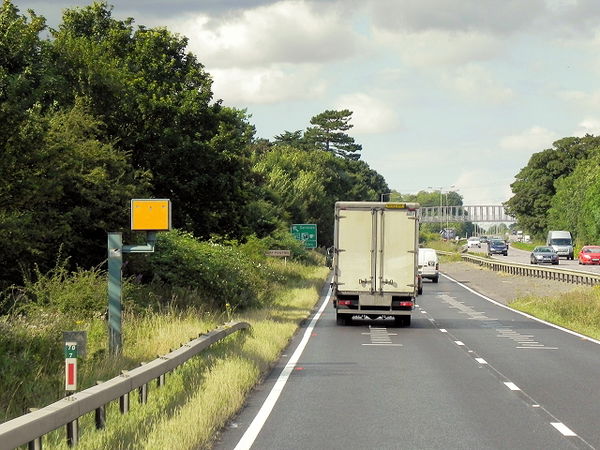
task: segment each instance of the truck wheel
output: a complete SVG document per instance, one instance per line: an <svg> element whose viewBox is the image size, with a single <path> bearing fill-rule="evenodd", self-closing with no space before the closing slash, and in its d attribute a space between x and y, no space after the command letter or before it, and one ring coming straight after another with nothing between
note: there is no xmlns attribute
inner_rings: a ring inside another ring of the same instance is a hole
<svg viewBox="0 0 600 450"><path fill-rule="evenodd" d="M432 279L433 283L438 283L439 279L439 275L437 275Z"/></svg>
<svg viewBox="0 0 600 450"><path fill-rule="evenodd" d="M422 295L423 293L423 287L422 285L418 287L417 293L418 295Z"/></svg>
<svg viewBox="0 0 600 450"><path fill-rule="evenodd" d="M394 316L395 325L399 327L406 327L410 326L411 320L411 316L409 315L401 315L399 316Z"/></svg>
<svg viewBox="0 0 600 450"><path fill-rule="evenodd" d="M350 322L351 318L344 314L342 314L336 313L336 321L337 325L345 326L346 325Z"/></svg>

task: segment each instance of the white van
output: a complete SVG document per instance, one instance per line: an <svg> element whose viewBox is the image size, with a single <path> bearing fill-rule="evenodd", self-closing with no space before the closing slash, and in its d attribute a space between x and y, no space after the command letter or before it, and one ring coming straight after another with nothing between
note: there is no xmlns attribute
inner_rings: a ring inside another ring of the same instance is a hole
<svg viewBox="0 0 600 450"><path fill-rule="evenodd" d="M574 258L574 253L572 237L570 231L549 231L546 244L554 249L554 250L559 256L563 256L571 260L575 259Z"/></svg>
<svg viewBox="0 0 600 450"><path fill-rule="evenodd" d="M419 248L418 253L418 270L422 277L430 279L435 283L437 283L439 279L439 263L437 254L435 250L430 248Z"/></svg>

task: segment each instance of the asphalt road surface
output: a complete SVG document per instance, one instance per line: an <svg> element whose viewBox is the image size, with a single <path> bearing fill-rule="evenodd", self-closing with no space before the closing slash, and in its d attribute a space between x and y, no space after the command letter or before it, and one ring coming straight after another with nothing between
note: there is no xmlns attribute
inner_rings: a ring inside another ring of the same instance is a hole
<svg viewBox="0 0 600 450"><path fill-rule="evenodd" d="M564 331L524 316L484 298L443 276L438 284L427 283L424 295L419 296L411 328L395 328L389 320L356 320L352 326L336 326L334 311L329 301L320 317L301 329L272 373L251 395L245 408L226 428L215 445L216 449L399 449L549 449L600 448L600 343Z"/></svg>
<svg viewBox="0 0 600 450"><path fill-rule="evenodd" d="M551 267L590 272L596 274L600 273L600 265L580 265L577 258L576 254L574 260L569 260L563 257L559 257L559 266L547 264ZM525 264L530 264L530 258L531 252L518 249L511 246L508 251L508 256L498 255L493 255L492 257L501 261L515 262ZM487 245L483 243L481 248L477 248L477 247L469 249L470 252L479 253L487 253Z"/></svg>

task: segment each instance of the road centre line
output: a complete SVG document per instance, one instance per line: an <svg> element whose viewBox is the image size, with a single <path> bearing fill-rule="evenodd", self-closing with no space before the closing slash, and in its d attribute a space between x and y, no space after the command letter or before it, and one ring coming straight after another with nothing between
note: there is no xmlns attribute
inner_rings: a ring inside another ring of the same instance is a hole
<svg viewBox="0 0 600 450"><path fill-rule="evenodd" d="M244 434L236 446L234 450L245 450L250 449L257 437L274 407L290 375L293 371L311 336L312 332L315 327L317 322L328 304L332 294L332 289L330 288L321 306L310 322L305 332L301 341L284 368L278 378L257 414Z"/></svg>
<svg viewBox="0 0 600 450"><path fill-rule="evenodd" d="M455 340L454 335L445 329L439 329L440 331L448 334L451 341L456 343L461 342L463 348L473 355L473 359L478 363L486 366L493 375L498 379L511 391L512 391L526 403L530 405L555 428L566 437L573 437L577 439L587 448L594 448L593 446L567 427L563 423L558 421L556 417L545 408L533 400L533 398L519 388L515 383L508 381L503 381L507 379L500 371L488 363L485 359L480 357L472 350L468 350L468 347L460 341ZM528 341L526 347L515 347L519 348L541 350L549 349L556 350L556 347L546 347L541 344L538 344L542 346L535 346L529 345L534 341ZM494 300L488 299L480 294L468 288L466 289L496 304ZM447 276L446 277L465 288L467 287ZM498 304L506 309L511 309L503 305ZM512 336L503 336L508 337L517 340ZM544 321L538 320L540 322L545 323ZM595 340L590 338L591 342ZM555 327L560 329L562 327ZM527 314L521 314L527 316Z"/></svg>
<svg viewBox="0 0 600 450"><path fill-rule="evenodd" d="M600 344L600 340L595 339L590 337L546 321L538 318L526 313L519 311L501 303L486 296L480 293L460 282L445 274L440 273L443 277L457 284L472 293L498 306L511 311L520 315L562 331L588 341L596 344Z"/></svg>

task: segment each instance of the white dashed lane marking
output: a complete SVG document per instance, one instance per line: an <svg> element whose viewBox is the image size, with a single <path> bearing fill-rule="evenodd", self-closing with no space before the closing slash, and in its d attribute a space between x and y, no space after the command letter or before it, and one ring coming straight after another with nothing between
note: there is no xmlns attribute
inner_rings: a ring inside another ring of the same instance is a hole
<svg viewBox="0 0 600 450"><path fill-rule="evenodd" d="M571 430L567 427L567 426L560 422L552 422L551 425L555 427L559 432L565 436L576 436L578 435Z"/></svg>
<svg viewBox="0 0 600 450"><path fill-rule="evenodd" d="M505 385L512 391L520 391L520 388L513 383L511 382L504 382Z"/></svg>

